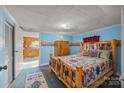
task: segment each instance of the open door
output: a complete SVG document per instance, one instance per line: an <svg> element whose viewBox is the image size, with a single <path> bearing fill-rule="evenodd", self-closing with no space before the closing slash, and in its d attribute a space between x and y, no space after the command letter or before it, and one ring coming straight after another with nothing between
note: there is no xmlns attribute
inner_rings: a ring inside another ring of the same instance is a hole
<svg viewBox="0 0 124 93"><path fill-rule="evenodd" d="M14 54L13 52L14 48L13 44L14 46L14 33L13 35L14 31L14 26L13 26L7 22L3 23L2 24L2 19L0 19L0 87L8 87L9 84L13 81L14 77ZM5 27L5 29L2 28Z"/></svg>
<svg viewBox="0 0 124 93"><path fill-rule="evenodd" d="M5 34L4 33L2 19L0 15L0 87L7 87L8 85L8 78L7 65L5 61Z"/></svg>
<svg viewBox="0 0 124 93"><path fill-rule="evenodd" d="M6 21L5 28L6 28L5 31L5 42L6 56L6 63L8 70L7 68L8 76L8 84L9 84L13 81L14 77L14 50L13 52L14 48L14 27L10 24L7 22Z"/></svg>

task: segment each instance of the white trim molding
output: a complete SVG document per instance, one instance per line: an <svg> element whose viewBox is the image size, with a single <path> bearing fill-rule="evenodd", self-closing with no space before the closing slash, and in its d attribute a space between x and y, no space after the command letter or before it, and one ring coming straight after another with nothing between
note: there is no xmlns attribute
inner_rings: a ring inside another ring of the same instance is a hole
<svg viewBox="0 0 124 93"><path fill-rule="evenodd" d="M49 65L49 63L43 63L45 64L40 64L40 67Z"/></svg>
<svg viewBox="0 0 124 93"><path fill-rule="evenodd" d="M121 87L124 88L124 56L123 58L124 52L124 7L122 5L121 8L121 75L120 79L121 83Z"/></svg>

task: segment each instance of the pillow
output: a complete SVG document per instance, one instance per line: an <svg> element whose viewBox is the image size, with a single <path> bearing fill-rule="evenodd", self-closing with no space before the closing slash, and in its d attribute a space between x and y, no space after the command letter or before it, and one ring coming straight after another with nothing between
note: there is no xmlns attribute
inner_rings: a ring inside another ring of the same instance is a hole
<svg viewBox="0 0 124 93"><path fill-rule="evenodd" d="M97 57L97 51L95 50L91 50L89 56L92 57Z"/></svg>
<svg viewBox="0 0 124 93"><path fill-rule="evenodd" d="M82 52L83 56L89 56L90 52L89 50L83 50Z"/></svg>
<svg viewBox="0 0 124 93"><path fill-rule="evenodd" d="M108 45L101 45L97 48L100 50L111 50L112 48L112 46Z"/></svg>
<svg viewBox="0 0 124 93"><path fill-rule="evenodd" d="M97 57L99 58L112 59L111 57L112 55L112 51L110 50L99 50L98 53Z"/></svg>

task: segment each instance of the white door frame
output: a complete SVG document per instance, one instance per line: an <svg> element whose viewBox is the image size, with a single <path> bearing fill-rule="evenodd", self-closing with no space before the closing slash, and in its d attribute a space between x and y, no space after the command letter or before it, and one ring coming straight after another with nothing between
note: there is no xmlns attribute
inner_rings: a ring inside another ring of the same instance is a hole
<svg viewBox="0 0 124 93"><path fill-rule="evenodd" d="M39 38L40 40L39 35L39 33L38 32L32 32L34 31L31 32L23 30L18 27L14 27L16 28L15 35L16 40L15 41L15 51L13 52L17 53L15 55L15 63L16 67L15 65L16 73L16 78L20 72L24 69L31 68L29 67L33 67L33 63L28 62L30 63L24 63L23 50L24 49L23 46L23 38L26 37L30 37ZM35 66L39 66L40 64L40 54L39 54L38 58L37 62L38 61L36 64L34 63ZM20 66L23 66L21 69ZM40 52L40 48L39 46L39 50ZM36 35L34 34L36 33Z"/></svg>

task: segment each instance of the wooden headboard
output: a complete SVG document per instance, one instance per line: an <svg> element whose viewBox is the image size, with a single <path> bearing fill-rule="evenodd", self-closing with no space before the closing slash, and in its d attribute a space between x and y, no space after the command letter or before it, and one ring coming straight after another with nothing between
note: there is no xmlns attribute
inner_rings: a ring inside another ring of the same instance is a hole
<svg viewBox="0 0 124 93"><path fill-rule="evenodd" d="M120 41L121 40L116 40L114 39L110 41L100 42L81 42L80 45L81 50L82 50L84 49L84 45L89 44L95 44L98 50L101 46L110 46L112 51L112 69L114 72L114 74L116 70L116 66L117 54L117 48L120 44L121 46Z"/></svg>

